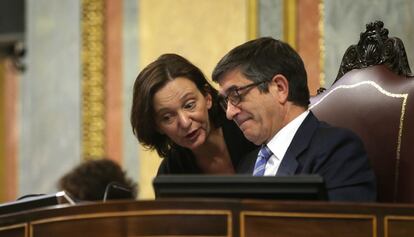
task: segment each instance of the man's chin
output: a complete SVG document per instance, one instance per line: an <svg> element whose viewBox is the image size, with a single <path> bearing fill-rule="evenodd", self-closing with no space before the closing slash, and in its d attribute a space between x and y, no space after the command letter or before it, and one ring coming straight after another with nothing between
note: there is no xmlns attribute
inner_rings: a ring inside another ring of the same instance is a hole
<svg viewBox="0 0 414 237"><path fill-rule="evenodd" d="M248 131L250 129L251 129L248 123L248 120L247 120L243 122L242 121L239 125L238 123L238 126L243 133L247 133L245 132Z"/></svg>
<svg viewBox="0 0 414 237"><path fill-rule="evenodd" d="M257 137L250 133L243 131L243 133L246 139L255 144L256 145L260 145L262 144L261 141L258 140Z"/></svg>

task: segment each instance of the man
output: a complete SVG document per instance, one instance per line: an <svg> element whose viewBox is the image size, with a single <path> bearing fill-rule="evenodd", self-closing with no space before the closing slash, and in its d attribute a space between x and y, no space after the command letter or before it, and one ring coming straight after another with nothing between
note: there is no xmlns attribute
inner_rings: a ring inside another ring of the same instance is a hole
<svg viewBox="0 0 414 237"><path fill-rule="evenodd" d="M222 99L220 103L225 110L227 118L236 122L244 134L246 138L257 145L262 145L262 149L256 151L246 156L237 168L238 173L251 173L255 175L274 175L319 174L324 178L329 199L339 201L376 201L376 187L375 178L361 140L351 131L340 128L334 128L325 123L320 121L308 110L309 100L309 92L307 84L307 75L301 58L288 44L271 38L259 38L236 47L223 57L213 71L213 81L218 82Z"/></svg>

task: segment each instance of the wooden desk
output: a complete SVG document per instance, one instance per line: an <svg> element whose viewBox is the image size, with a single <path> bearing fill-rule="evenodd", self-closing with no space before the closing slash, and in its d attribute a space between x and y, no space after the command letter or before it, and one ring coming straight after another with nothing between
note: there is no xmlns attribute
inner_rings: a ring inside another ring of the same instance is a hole
<svg viewBox="0 0 414 237"><path fill-rule="evenodd" d="M312 236L324 237L359 236L384 236L389 237L414 236L414 205L392 204L365 204L343 203L271 201L245 200L183 199L179 200L167 199L152 201L120 201L114 202L82 204L74 206L61 205L8 215L0 216L0 236L15 237L29 237L58 236L62 237L85 236L89 237L164 236L252 236L256 237L281 236L307 237Z"/></svg>

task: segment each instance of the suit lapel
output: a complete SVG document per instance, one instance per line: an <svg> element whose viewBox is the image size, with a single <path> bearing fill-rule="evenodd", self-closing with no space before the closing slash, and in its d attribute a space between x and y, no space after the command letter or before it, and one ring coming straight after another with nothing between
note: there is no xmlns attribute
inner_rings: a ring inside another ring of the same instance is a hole
<svg viewBox="0 0 414 237"><path fill-rule="evenodd" d="M312 137L318 126L319 122L313 114L314 113L310 112L301 125L297 131L281 163L276 175L279 176L288 175L292 175L296 174L299 163L297 157L304 151L308 148L310 142Z"/></svg>

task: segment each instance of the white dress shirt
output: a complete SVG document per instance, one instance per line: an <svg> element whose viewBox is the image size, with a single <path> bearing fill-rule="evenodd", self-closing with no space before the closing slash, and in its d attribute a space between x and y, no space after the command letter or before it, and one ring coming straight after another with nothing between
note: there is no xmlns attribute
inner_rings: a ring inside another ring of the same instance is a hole
<svg viewBox="0 0 414 237"><path fill-rule="evenodd" d="M265 167L265 171L264 176L275 176L281 163L283 158L295 135L298 129L305 119L309 113L309 110L307 110L290 122L285 126L266 144L273 154L269 159Z"/></svg>

